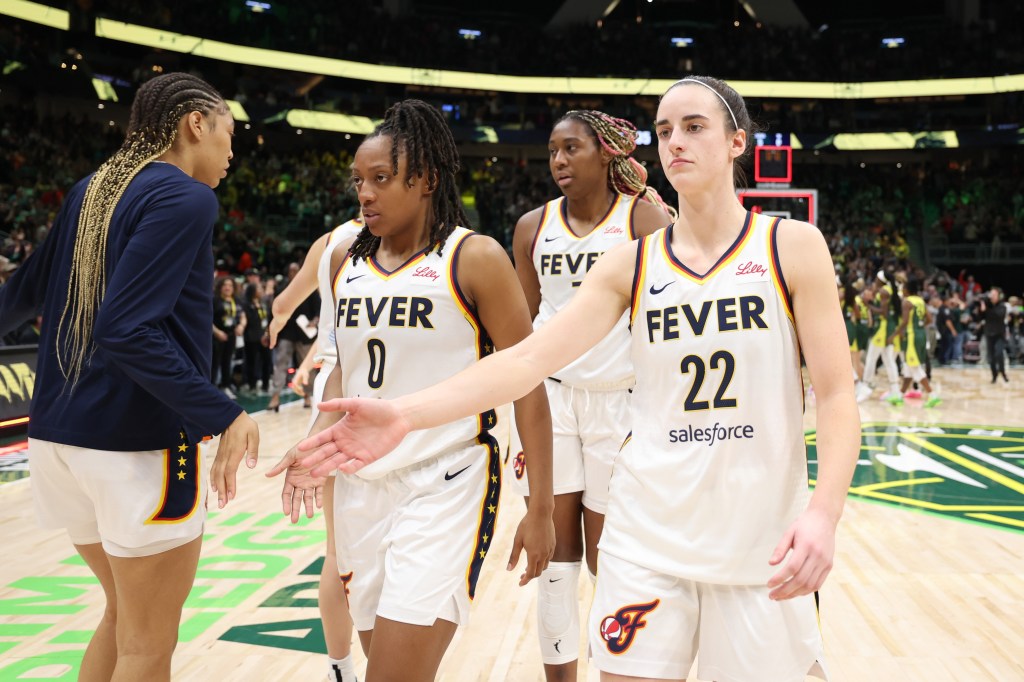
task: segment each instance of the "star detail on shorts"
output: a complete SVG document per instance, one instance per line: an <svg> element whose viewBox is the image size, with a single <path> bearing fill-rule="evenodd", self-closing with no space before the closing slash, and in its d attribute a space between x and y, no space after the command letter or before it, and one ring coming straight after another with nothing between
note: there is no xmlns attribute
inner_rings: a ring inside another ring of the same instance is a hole
<svg viewBox="0 0 1024 682"><path fill-rule="evenodd" d="M489 542L489 536L485 534L485 535L482 536L482 538L485 543Z"/></svg>
<svg viewBox="0 0 1024 682"><path fill-rule="evenodd" d="M186 464L186 460L183 456L178 459L178 465L184 467Z"/></svg>
<svg viewBox="0 0 1024 682"><path fill-rule="evenodd" d="M178 480L184 480L186 477L186 473L183 471L179 471L178 474Z"/></svg>
<svg viewBox="0 0 1024 682"><path fill-rule="evenodd" d="M479 553L479 555L481 559L485 558L486 554L486 550L481 550Z"/></svg>
<svg viewBox="0 0 1024 682"><path fill-rule="evenodd" d="M496 513L496 507L493 505L489 505L488 507L488 511L491 515L492 514Z"/></svg>
<svg viewBox="0 0 1024 682"><path fill-rule="evenodd" d="M498 483L498 478L496 475L492 475L491 478L492 483Z"/></svg>
<svg viewBox="0 0 1024 682"><path fill-rule="evenodd" d="M188 446L184 444L182 444L178 446L178 451L183 453L187 451L188 450Z"/></svg>

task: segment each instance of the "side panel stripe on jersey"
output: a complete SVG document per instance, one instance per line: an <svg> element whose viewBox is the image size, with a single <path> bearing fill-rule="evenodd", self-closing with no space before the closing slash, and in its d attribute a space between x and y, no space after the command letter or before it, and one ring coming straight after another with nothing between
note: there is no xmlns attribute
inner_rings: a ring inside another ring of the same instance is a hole
<svg viewBox="0 0 1024 682"><path fill-rule="evenodd" d="M544 205L531 246L530 251L530 257L532 261L536 250L536 246L543 230L543 227L548 214L549 208L552 202L549 202Z"/></svg>
<svg viewBox="0 0 1024 682"><path fill-rule="evenodd" d="M449 263L449 290L455 303L475 331L477 356L478 360L492 353L494 349L476 309L470 305L459 284L457 276L458 268L458 260L463 246L474 232L467 232L453 245L453 253ZM477 415L479 432L483 433L494 427L496 420L496 413L493 409Z"/></svg>
<svg viewBox="0 0 1024 682"><path fill-rule="evenodd" d="M567 212L567 200L563 197L560 201L560 205L558 210L559 222L562 226L570 238L578 241L584 239L591 234L597 233L615 212L622 198L622 194L616 194L615 198L606 213L588 234L581 237L575 234L572 230L569 224Z"/></svg>
<svg viewBox="0 0 1024 682"><path fill-rule="evenodd" d="M630 241L633 241L637 239L635 228L635 215L640 199L637 195L631 198L631 204L629 209L627 225L627 234Z"/></svg>
<svg viewBox="0 0 1024 682"><path fill-rule="evenodd" d="M647 255L649 248L649 244L654 234L640 239L637 245L637 254L632 287L630 306L630 327L632 327L639 309L640 299L646 278L646 273L648 261Z"/></svg>
<svg viewBox="0 0 1024 682"><path fill-rule="evenodd" d="M788 317L795 325L795 320L790 293L783 274L778 250L777 239L777 230L782 218L775 217L768 231L769 237L770 268L773 282L783 302Z"/></svg>
<svg viewBox="0 0 1024 682"><path fill-rule="evenodd" d="M478 443L487 449L487 466L485 470L486 479L483 498L481 502L478 526L473 553L470 559L466 574L467 593L471 601L475 596L475 591L480 572L493 538L500 500L501 476L501 461L497 441L489 434L481 434L478 438Z"/></svg>
<svg viewBox="0 0 1024 682"><path fill-rule="evenodd" d="M662 240L663 246L663 255L673 269L687 279L698 284L703 284L724 268L744 247L749 240L753 232L753 213L748 212L742 229L732 245L712 267L703 275L699 275L679 261L671 249L671 237L674 224L665 229L666 237Z"/></svg>

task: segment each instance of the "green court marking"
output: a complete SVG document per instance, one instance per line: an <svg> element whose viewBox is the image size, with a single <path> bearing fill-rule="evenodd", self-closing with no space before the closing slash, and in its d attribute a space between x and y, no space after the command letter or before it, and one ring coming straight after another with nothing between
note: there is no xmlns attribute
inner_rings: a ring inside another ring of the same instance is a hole
<svg viewBox="0 0 1024 682"><path fill-rule="evenodd" d="M863 424L860 460L855 470L850 492L850 497L939 515L967 522L1013 531L1024 531L1024 467L1019 466L1024 460L1002 457L1004 452L1024 450L1024 429L1017 427L942 424L876 423ZM809 462L809 479L817 478L817 448L815 434L809 431L805 436Z"/></svg>
<svg viewBox="0 0 1024 682"><path fill-rule="evenodd" d="M247 512L245 513L239 513L223 521L218 521L218 525L229 526L235 526L255 516L254 513Z"/></svg>
<svg viewBox="0 0 1024 682"><path fill-rule="evenodd" d="M49 623L0 623L0 636L5 637L19 637L34 636L53 626Z"/></svg>
<svg viewBox="0 0 1024 682"><path fill-rule="evenodd" d="M179 642L191 642L204 633L227 613L227 611L211 611L197 613L189 617L180 624L179 629Z"/></svg>
<svg viewBox="0 0 1024 682"><path fill-rule="evenodd" d="M90 630L68 630L49 640L52 644L87 644L93 636L94 631Z"/></svg>

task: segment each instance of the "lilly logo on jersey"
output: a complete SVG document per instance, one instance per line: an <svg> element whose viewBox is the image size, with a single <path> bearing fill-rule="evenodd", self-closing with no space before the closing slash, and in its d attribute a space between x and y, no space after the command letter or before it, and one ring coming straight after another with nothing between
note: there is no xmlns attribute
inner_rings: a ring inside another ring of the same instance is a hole
<svg viewBox="0 0 1024 682"><path fill-rule="evenodd" d="M440 276L438 272L428 266L421 266L414 271L412 275L413 278L428 279L435 282Z"/></svg>
<svg viewBox="0 0 1024 682"><path fill-rule="evenodd" d="M654 601L642 604L625 606L617 611L614 615L606 616L602 621L600 627L600 635L605 641L609 652L616 655L621 654L628 650L635 638L637 631L647 626L647 622L643 619L660 604L660 599L655 599Z"/></svg>
<svg viewBox="0 0 1024 682"><path fill-rule="evenodd" d="M611 225L603 229L603 234L612 236L617 235L622 235L625 233L623 227L616 225Z"/></svg>
<svg viewBox="0 0 1024 682"><path fill-rule="evenodd" d="M767 270L765 266L751 261L746 262L746 263L739 265L735 274L738 275L755 275L759 276L767 273Z"/></svg>

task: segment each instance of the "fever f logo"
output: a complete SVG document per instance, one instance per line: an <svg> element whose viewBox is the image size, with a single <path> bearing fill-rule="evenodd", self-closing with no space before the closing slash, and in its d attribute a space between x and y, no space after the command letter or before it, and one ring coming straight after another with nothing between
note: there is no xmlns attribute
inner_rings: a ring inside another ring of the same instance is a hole
<svg viewBox="0 0 1024 682"><path fill-rule="evenodd" d="M525 457L524 452L520 451L515 457L513 461L513 467L516 478L518 480L522 479L525 471Z"/></svg>
<svg viewBox="0 0 1024 682"><path fill-rule="evenodd" d="M643 618L660 604L660 598L644 604L626 606L618 610L614 615L605 617L602 621L600 627L600 635L606 642L608 650L613 654L621 654L628 650L634 639L637 631L647 625Z"/></svg>

